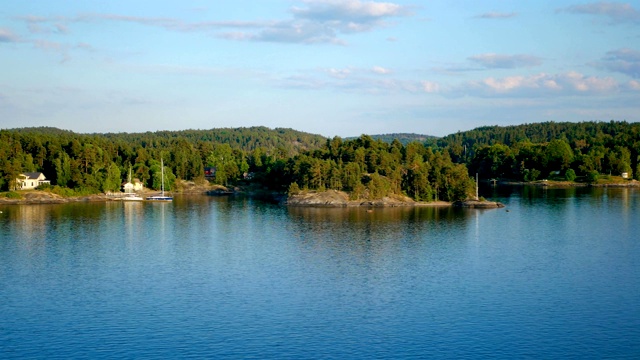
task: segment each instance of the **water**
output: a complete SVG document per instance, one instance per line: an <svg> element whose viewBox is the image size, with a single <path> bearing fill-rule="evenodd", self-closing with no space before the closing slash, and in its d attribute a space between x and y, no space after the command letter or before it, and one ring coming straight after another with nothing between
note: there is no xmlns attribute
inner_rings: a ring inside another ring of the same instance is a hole
<svg viewBox="0 0 640 360"><path fill-rule="evenodd" d="M0 226L0 359L130 358L357 359L388 358L639 358L640 346L640 191L633 189L549 189L518 187L486 189L480 194L506 203L507 209L473 210L447 208L343 209L287 208L246 199L188 196L176 197L173 203L87 203L60 205L0 206Z"/></svg>

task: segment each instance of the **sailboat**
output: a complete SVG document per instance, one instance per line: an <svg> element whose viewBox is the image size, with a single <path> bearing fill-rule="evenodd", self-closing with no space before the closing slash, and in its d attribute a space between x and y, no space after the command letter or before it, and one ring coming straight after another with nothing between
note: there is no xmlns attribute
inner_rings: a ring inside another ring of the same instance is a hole
<svg viewBox="0 0 640 360"><path fill-rule="evenodd" d="M169 202L173 200L173 197L167 196L165 196L164 191L164 170L163 161L161 157L161 195L155 195L147 197L146 198L147 201L160 201Z"/></svg>
<svg viewBox="0 0 640 360"><path fill-rule="evenodd" d="M127 189L125 189L125 193L121 200L126 201L142 201L145 200L134 192L127 192ZM129 169L128 184L132 184L131 169L132 168Z"/></svg>

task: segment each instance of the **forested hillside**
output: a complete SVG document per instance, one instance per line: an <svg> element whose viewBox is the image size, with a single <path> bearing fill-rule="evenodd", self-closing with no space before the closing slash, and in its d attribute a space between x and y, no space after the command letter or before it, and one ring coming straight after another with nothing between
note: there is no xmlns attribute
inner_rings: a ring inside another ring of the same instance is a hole
<svg viewBox="0 0 640 360"><path fill-rule="evenodd" d="M227 129L171 131L139 133L80 134L54 128L43 127L6 130L0 130L0 190L14 188L17 175L24 172L43 172L52 184L79 192L118 191L125 174L132 168L133 176L140 179L148 188L159 188L160 158L164 159L168 187L175 178L190 180L204 177L204 167L211 166L219 168L218 176L224 184L234 178L239 178L252 164L269 165L273 162L290 158L301 151L318 148L327 141L324 137L288 129L270 129L262 127Z"/></svg>
<svg viewBox="0 0 640 360"><path fill-rule="evenodd" d="M164 159L166 188L170 190L175 180L204 180L205 167L216 169L211 181L224 185L252 182L268 189L286 191L334 189L348 191L353 198L379 198L392 194L406 195L418 200L459 200L473 193L474 184L469 174L479 173L482 178L498 178L531 181L550 177L594 182L602 175L625 175L639 179L640 123L613 122L558 123L552 122L503 127L491 126L453 134L442 138L404 144L400 140L378 139L365 135L355 139L327 138L289 129L270 129L263 127L228 129L169 131L140 133L80 134L53 128L33 128L0 130L0 190L15 189L17 175L26 172L43 172L57 191L64 189L77 193L118 191L129 170L149 188L158 189L160 182L160 159Z"/></svg>
<svg viewBox="0 0 640 360"><path fill-rule="evenodd" d="M461 132L427 142L431 146L447 150L455 162L467 164L471 174L478 172L483 178L504 178L529 181L546 178L555 173L569 180L573 180L577 176L583 176L586 181L593 182L602 174L620 175L624 173L636 179L640 178L639 160L640 142L640 123L612 122L559 123L555 122L537 123L503 127L498 126L484 127L465 132Z"/></svg>
<svg viewBox="0 0 640 360"><path fill-rule="evenodd" d="M390 134L384 134L370 135L371 138L375 140L380 140L387 143L391 144L394 140L398 140L401 144L406 145L412 142L418 142L423 143L429 140L436 140L438 137L427 135L418 134L412 133L392 133ZM349 137L344 140L353 140L358 139L355 137Z"/></svg>
<svg viewBox="0 0 640 360"><path fill-rule="evenodd" d="M413 142L404 147L397 139L390 144L380 140L374 140L371 136L363 135L358 139L344 141L338 137L328 140L326 146L314 151L302 153L289 161L288 173L293 182L290 191L296 192L300 188L324 190L329 189L344 190L351 194L352 199L366 198L377 199L393 194L404 194L416 200L427 201L439 200L452 201L465 199L474 192L474 183L469 177L466 167L461 164L455 164L451 161L448 152L434 151L417 142Z"/></svg>
<svg viewBox="0 0 640 360"><path fill-rule="evenodd" d="M78 134L53 128L33 128L0 131L0 188L6 190L15 188L17 175L24 172L43 172L51 182L55 190L70 189L77 193L117 191L129 170L149 188L158 188L160 183L160 158L165 162L165 185L170 190L175 179L191 180L204 178L205 167L215 168L215 174L211 180L222 185L234 184L240 181L259 183L265 188L281 191L305 189L319 190L332 189L349 191L353 198L379 198L392 194L406 194L417 200L454 200L465 198L474 188L464 165L453 164L447 152L433 151L417 141L405 146L395 139L391 144L364 135L357 139L344 141L338 137L330 140L319 136L286 129L259 128L196 130L134 134Z"/></svg>

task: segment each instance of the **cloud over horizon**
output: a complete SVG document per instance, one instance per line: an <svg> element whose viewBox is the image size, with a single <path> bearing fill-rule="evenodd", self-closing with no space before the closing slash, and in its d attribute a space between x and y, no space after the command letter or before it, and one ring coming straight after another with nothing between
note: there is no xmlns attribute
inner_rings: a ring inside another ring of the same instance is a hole
<svg viewBox="0 0 640 360"><path fill-rule="evenodd" d="M606 77L588 76L574 71L558 74L549 74L543 73L527 76L510 76L502 78L489 77L479 81L470 81L461 89L457 91L468 95L472 94L476 96L485 97L503 96L526 97L566 96L583 95L603 95L615 93L624 87L611 77Z"/></svg>
<svg viewBox="0 0 640 360"><path fill-rule="evenodd" d="M439 123L441 133L456 120L478 125L479 115L475 110L482 108L485 119L495 113L507 121L516 121L519 114L545 114L577 120L607 115L606 120L619 116L636 121L640 110L640 4L635 1L610 2L594 0L547 2L462 1L455 6L444 0L424 2L408 0L247 0L208 2L205 7L193 1L148 3L113 0L106 2L39 2L37 7L23 0L7 0L0 29L0 64L6 71L0 91L4 96L3 104L13 104L13 111L0 105L0 118L19 125L43 119L91 127L83 122L90 109L104 120L115 119L121 124L134 123L141 128L169 125L177 127L261 123L290 127L329 128L326 119L331 118L331 132L370 128L370 114L386 114L387 122L380 116L378 125L394 131L399 125L428 127L430 119L450 119ZM77 93L56 91L60 88L77 88ZM35 88L50 89L42 92L25 91Z"/></svg>

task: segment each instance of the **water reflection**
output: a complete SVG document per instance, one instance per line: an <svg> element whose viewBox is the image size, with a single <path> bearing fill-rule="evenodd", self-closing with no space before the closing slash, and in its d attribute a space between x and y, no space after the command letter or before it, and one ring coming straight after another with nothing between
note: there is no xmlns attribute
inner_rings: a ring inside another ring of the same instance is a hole
<svg viewBox="0 0 640 360"><path fill-rule="evenodd" d="M507 203L507 209L473 210L450 208L323 208L288 208L247 199L198 196L176 196L173 203L106 203L8 207L0 216L0 314L4 314L0 343L7 344L0 352L15 358L63 357L184 358L261 357L270 358L377 358L464 358L481 355L507 358L538 357L593 357L637 354L640 324L637 315L640 293L638 225L639 198L637 189L549 189L517 187L499 188L480 194Z"/></svg>
<svg viewBox="0 0 640 360"><path fill-rule="evenodd" d="M416 263L407 259L423 256L429 267L437 263L438 254L445 248L455 247L466 240L464 234L474 211L450 207L417 207L375 208L371 210L364 208L328 208L292 207L286 209L289 219L286 223L289 237L297 240L300 256L311 264L319 263L324 266L328 263L335 265L327 271L341 277L340 273L351 269L354 263L362 265L364 269L379 272L379 276L384 277L384 273L403 265L402 258L411 263ZM452 241L452 234L461 234Z"/></svg>
<svg viewBox="0 0 640 360"><path fill-rule="evenodd" d="M454 221L469 215L461 209L450 207L433 207L429 206L421 207L395 207L373 208L356 207L338 208L294 207L287 208L290 215L295 219L315 222L352 223L376 223L380 224L391 223L406 222L429 221Z"/></svg>

